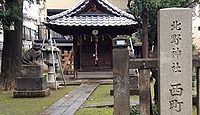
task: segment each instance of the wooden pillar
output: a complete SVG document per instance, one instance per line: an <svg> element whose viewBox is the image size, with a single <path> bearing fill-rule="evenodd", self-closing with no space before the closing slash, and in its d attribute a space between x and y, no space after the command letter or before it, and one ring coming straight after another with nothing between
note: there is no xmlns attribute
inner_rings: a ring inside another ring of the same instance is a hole
<svg viewBox="0 0 200 115"><path fill-rule="evenodd" d="M83 36L80 36L80 49L79 47L80 53L80 70L82 70L82 64L81 66L82 62L82 50L83 42L85 35L81 35Z"/></svg>
<svg viewBox="0 0 200 115"><path fill-rule="evenodd" d="M75 35L73 37L73 42L74 56L74 77L75 79L78 78L77 73L77 41L78 37L79 36Z"/></svg>
<svg viewBox="0 0 200 115"><path fill-rule="evenodd" d="M129 85L129 64L128 49L126 48L115 48L113 51L113 80L114 98L114 115L130 115L130 99L129 94L130 96Z"/></svg>
<svg viewBox="0 0 200 115"><path fill-rule="evenodd" d="M140 115L150 115L150 106L151 102L150 89L150 74L149 69L139 69L139 75L140 73L139 80L139 96L140 108L139 106L140 110Z"/></svg>

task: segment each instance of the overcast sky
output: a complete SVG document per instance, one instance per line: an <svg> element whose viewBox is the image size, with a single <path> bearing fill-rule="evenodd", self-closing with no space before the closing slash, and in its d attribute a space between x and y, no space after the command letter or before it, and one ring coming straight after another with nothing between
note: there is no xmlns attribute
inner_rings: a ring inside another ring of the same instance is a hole
<svg viewBox="0 0 200 115"><path fill-rule="evenodd" d="M38 15L38 9L36 3L32 4L31 4L26 1L24 1L23 9L23 13L28 15L29 16L34 18L37 19Z"/></svg>

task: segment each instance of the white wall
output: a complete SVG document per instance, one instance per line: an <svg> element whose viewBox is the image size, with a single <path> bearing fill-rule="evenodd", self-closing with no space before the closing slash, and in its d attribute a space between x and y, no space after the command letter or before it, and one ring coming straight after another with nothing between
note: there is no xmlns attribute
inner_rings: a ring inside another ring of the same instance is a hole
<svg viewBox="0 0 200 115"><path fill-rule="evenodd" d="M24 9L23 7L23 12L25 19L24 17L23 25L30 28L34 30L37 30L37 20L39 15L38 12L38 6L35 4L37 3L31 4L26 1L24 1L24 6L23 4Z"/></svg>

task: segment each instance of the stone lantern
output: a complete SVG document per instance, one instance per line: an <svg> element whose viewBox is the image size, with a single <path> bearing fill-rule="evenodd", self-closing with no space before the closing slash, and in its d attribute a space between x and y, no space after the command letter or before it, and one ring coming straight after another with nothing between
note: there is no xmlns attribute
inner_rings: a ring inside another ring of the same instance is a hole
<svg viewBox="0 0 200 115"><path fill-rule="evenodd" d="M48 45L48 46L42 49L43 54L43 58L44 62L48 67L48 76L47 83L47 87L51 89L57 89L59 85L58 84L56 80L56 68L55 68L57 64L57 61L59 50L57 47Z"/></svg>

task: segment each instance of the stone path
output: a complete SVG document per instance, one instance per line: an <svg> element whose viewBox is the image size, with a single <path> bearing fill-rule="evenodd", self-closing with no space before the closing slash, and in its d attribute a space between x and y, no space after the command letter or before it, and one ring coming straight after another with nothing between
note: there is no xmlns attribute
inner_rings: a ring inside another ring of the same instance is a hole
<svg viewBox="0 0 200 115"><path fill-rule="evenodd" d="M45 110L45 111L40 114L41 115L74 115L74 114L82 105L94 91L99 85L99 83L88 83L86 84L82 84L77 88L72 91L67 95L66 95L51 106Z"/></svg>

